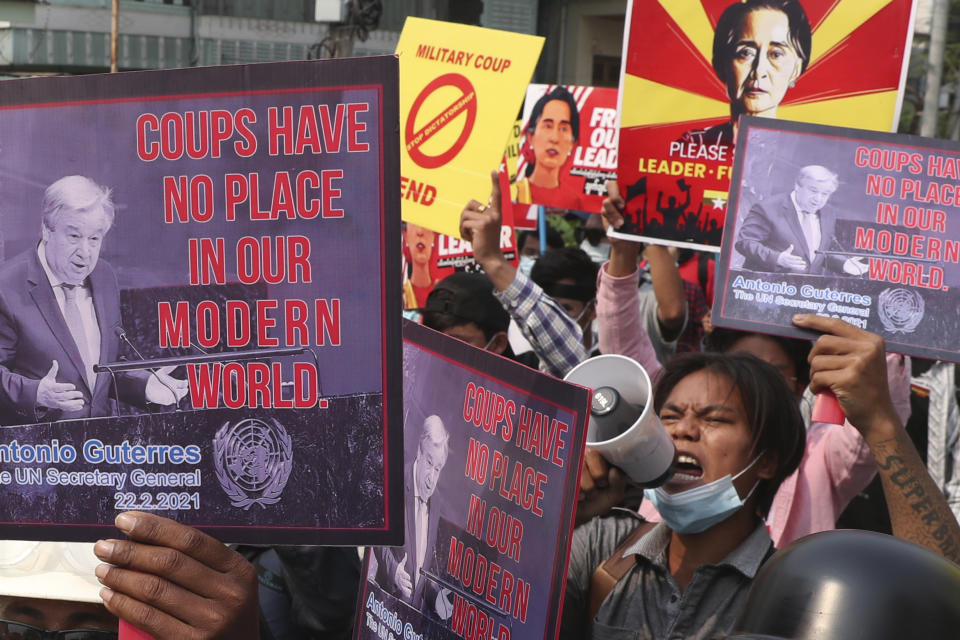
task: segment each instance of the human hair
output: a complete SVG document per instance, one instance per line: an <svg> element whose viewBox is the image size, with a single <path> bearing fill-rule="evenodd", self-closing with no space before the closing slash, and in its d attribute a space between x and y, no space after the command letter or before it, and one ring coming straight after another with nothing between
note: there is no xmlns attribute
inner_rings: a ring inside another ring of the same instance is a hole
<svg viewBox="0 0 960 640"><path fill-rule="evenodd" d="M548 225L546 231L546 238L547 248L552 249L559 249L564 247L564 243L562 235L553 227ZM530 230L522 230L518 232L517 241L517 249L522 250L527 238L532 236L539 244L539 236L538 231ZM547 250L541 246L541 253Z"/></svg>
<svg viewBox="0 0 960 640"><path fill-rule="evenodd" d="M418 448L422 450L423 446L428 443L434 444L442 447L445 455L449 452L449 434L441 418L436 415L430 415L424 420L418 444Z"/></svg>
<svg viewBox="0 0 960 640"><path fill-rule="evenodd" d="M685 353L675 357L668 362L654 394L654 407L658 414L675 387L686 377L702 370L726 377L739 394L752 434L752 451L754 455L765 454L772 457L777 467L771 479L761 479L756 491L758 513L765 518L779 485L798 467L804 453L806 430L795 396L782 375L771 365L749 354Z"/></svg>
<svg viewBox="0 0 960 640"><path fill-rule="evenodd" d="M810 61L812 30L806 13L798 0L746 0L742 2L735 2L725 9L718 20L714 34L712 64L718 77L727 85L733 53L733 48L744 20L749 13L763 9L775 10L784 13L788 19L790 44L801 59L801 74L805 71Z"/></svg>
<svg viewBox="0 0 960 640"><path fill-rule="evenodd" d="M709 352L728 353L740 339L750 336L757 335L775 342L784 352L794 366L796 381L801 389L806 387L810 381L810 365L808 359L809 354L812 349L812 343L807 340L750 332L718 327L714 328L704 339L704 349Z"/></svg>
<svg viewBox="0 0 960 640"><path fill-rule="evenodd" d="M558 100L566 102L569 107L571 115L570 121L573 141L579 140L579 113L577 104L572 94L564 86L557 86L539 98L532 108L529 120L526 127L525 132L529 134L534 134L535 130L546 104L551 101Z"/></svg>
<svg viewBox="0 0 960 640"><path fill-rule="evenodd" d="M548 250L535 261L530 274L531 279L549 295L556 297L570 298L587 303L596 297L596 283L598 267L581 248L564 247L566 248ZM569 278L574 280L574 285L557 285L558 281ZM564 289L550 292L558 286Z"/></svg>
<svg viewBox="0 0 960 640"><path fill-rule="evenodd" d="M569 106L571 131L573 141L577 142L579 138L579 126L580 122L579 111L575 100L570 92L564 86L557 86L542 96L534 105L524 132L530 135L534 134L538 122L547 103L554 100L559 100L564 102ZM535 162L529 162L524 172L528 178L533 172Z"/></svg>
<svg viewBox="0 0 960 640"><path fill-rule="evenodd" d="M64 176L48 186L44 193L41 209L43 226L50 230L54 230L57 218L64 211L73 211L86 214L101 211L106 216L109 228L113 224L115 213L111 190L99 185L89 178L78 175Z"/></svg>
<svg viewBox="0 0 960 640"><path fill-rule="evenodd" d="M482 330L486 339L490 341L498 332L506 332L509 326L510 316L493 294L494 285L486 274L458 272L449 276L437 284L428 296L425 306L421 311L423 324L429 328L442 332L454 327L461 326L473 322Z"/></svg>
<svg viewBox="0 0 960 640"><path fill-rule="evenodd" d="M839 185L839 179L837 174L829 169L820 165L808 165L801 168L797 175L795 182L795 186L800 186L801 181L805 179L811 180L816 182L827 181L831 183L833 191L837 189Z"/></svg>

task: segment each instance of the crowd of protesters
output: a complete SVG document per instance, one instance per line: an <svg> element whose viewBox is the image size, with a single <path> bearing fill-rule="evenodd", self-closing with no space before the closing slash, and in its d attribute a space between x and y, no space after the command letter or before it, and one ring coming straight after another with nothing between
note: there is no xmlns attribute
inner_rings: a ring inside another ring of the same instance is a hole
<svg viewBox="0 0 960 640"><path fill-rule="evenodd" d="M842 526L889 534L937 554L960 591L960 524L944 492L944 475L924 462L928 431L956 433L958 411L952 365L924 363L887 351L880 336L837 320L804 314L793 316L796 326L820 334L814 342L712 327L709 306L714 294L714 262L709 255L608 238L603 229L622 225L624 201L611 181L602 214L574 219L580 245L568 246L551 230L543 247L535 233L518 236L518 267L501 253L501 188L494 172L490 199L466 203L460 218L460 237L470 242L479 271L435 279L427 262L435 233L411 223L403 228L412 271L403 296L425 326L559 378L595 354L621 354L640 362L654 383L653 406L677 450L670 479L658 488L633 487L624 474L589 447L584 457L562 614L561 638L642 638L704 640L727 635L750 605L750 587L762 566L780 549L802 538ZM351 638L362 571L357 548L291 547L228 547L196 529L148 513L120 513L115 522L124 539L98 541L91 551L101 563L89 568L86 584L55 576L47 586L0 577L0 640L28 639L107 640L116 639L121 619L161 640L202 638L283 640ZM736 76L714 65L732 94L745 93L729 124L685 135L690 140L731 140L739 113L761 113L754 90L740 91ZM820 423L811 419L812 396L827 390L836 396L846 417L846 424ZM409 573L392 553L381 568L403 591L412 592ZM42 552L30 545L0 552L0 562L15 562ZM801 56L783 74L779 99L808 63ZM442 423L420 445L446 454ZM919 400L911 397L911 379L921 374L930 393ZM530 178L530 189L553 178L543 161ZM785 250L772 258L798 262L802 259ZM949 458L938 439L937 460ZM791 44L802 53L810 44Z"/></svg>
<svg viewBox="0 0 960 640"><path fill-rule="evenodd" d="M795 325L822 334L812 342L712 327L706 302L713 281L702 281L703 269L683 269L702 258L678 255L667 247L596 237L592 241L609 245L591 256L580 247L555 246L540 249L536 236L521 237L521 268L514 267L500 251L501 222L499 186L495 176L489 202L469 201L461 214L460 235L470 241L481 273L457 273L435 283L418 312L425 326L559 377L595 354L621 354L633 358L647 370L655 386L654 407L677 449L672 478L662 487L641 491L589 447L584 459L563 611L562 638L717 638L728 632L746 605L751 582L774 551L807 535L832 529L846 516L855 527L889 533L929 549L953 563L960 562L960 526L905 427L911 419L911 359L886 351L879 336L837 320L809 315L795 315ZM356 548L246 547L231 549L196 530L150 514L120 514L115 524L127 539L99 541L92 550L103 563L94 569L101 605L61 591L56 601L0 593L1 638L31 637L29 630L87 629L82 639L116 638L117 617L149 631L155 638L350 638L361 574ZM848 419L843 426L810 421L809 394L825 390L835 393ZM621 225L623 203L613 182L602 215L590 220L590 227ZM879 509L847 514L852 501L879 503ZM869 500L864 493L877 481L883 489ZM610 560L622 561L611 577Z"/></svg>

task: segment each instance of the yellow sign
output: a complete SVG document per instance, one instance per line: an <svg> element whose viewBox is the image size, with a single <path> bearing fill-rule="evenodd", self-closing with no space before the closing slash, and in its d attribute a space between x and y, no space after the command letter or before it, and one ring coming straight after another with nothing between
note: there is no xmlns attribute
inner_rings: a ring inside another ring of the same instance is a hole
<svg viewBox="0 0 960 640"><path fill-rule="evenodd" d="M400 58L401 192L403 220L458 238L460 213L470 198L486 202L491 188L490 172L500 166L504 148L543 45L541 37L409 17L406 21L396 50Z"/></svg>

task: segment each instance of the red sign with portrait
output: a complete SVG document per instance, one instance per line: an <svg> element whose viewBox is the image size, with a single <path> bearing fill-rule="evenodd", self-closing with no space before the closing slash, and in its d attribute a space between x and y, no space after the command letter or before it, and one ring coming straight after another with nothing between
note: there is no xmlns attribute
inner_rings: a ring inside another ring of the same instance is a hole
<svg viewBox="0 0 960 640"><path fill-rule="evenodd" d="M616 119L617 89L582 86L533 84L528 89L524 106L516 170L511 166L511 175L516 174L511 190L513 201L521 205L542 205L552 208L599 213L606 193L605 182L616 178L618 133Z"/></svg>
<svg viewBox="0 0 960 640"><path fill-rule="evenodd" d="M621 78L619 186L626 203L626 222L617 235L694 248L718 250L724 223L739 116L748 115L884 131L896 129L913 24L914 0L702 0L682 3L650 0L630 3Z"/></svg>

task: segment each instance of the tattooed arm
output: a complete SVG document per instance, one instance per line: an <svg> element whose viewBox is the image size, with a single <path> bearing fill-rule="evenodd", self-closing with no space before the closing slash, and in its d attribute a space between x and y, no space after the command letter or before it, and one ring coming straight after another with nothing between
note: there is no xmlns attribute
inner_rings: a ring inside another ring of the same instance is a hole
<svg viewBox="0 0 960 640"><path fill-rule="evenodd" d="M894 534L902 538L937 551L955 563L960 565L960 528L941 491L934 483L912 442L898 422L894 422L887 434L868 441L877 462Z"/></svg>
<svg viewBox="0 0 960 640"><path fill-rule="evenodd" d="M808 315L798 315L793 318L797 326L822 332L810 354L812 391L832 390L837 397L848 419L862 434L875 458L888 507L893 532L896 536L937 552L960 565L960 528L941 491L934 483L894 409L887 387L884 342L879 336L852 326L840 320Z"/></svg>

